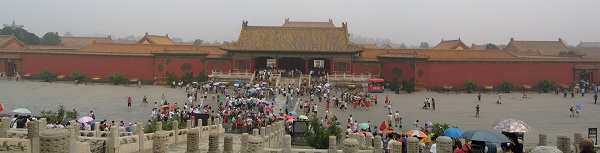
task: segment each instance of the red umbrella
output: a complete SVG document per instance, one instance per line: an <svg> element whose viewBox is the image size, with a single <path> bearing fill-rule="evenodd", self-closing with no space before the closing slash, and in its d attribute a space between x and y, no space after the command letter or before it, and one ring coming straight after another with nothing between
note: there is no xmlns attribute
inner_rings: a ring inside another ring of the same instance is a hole
<svg viewBox="0 0 600 153"><path fill-rule="evenodd" d="M4 108L3 104L0 104L0 111L1 113L4 109Z"/></svg>
<svg viewBox="0 0 600 153"><path fill-rule="evenodd" d="M295 117L290 115L290 116L285 117L288 119L295 119Z"/></svg>
<svg viewBox="0 0 600 153"><path fill-rule="evenodd" d="M387 125L385 121L384 120L380 126L380 130L382 131L387 128Z"/></svg>

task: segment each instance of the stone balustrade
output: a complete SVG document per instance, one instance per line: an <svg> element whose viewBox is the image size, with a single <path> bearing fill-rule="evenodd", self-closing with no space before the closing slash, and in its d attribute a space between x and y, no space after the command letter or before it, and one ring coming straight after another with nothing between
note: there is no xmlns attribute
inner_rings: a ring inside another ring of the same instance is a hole
<svg viewBox="0 0 600 153"><path fill-rule="evenodd" d="M199 140L209 138L209 152L224 152L229 153L234 151L233 144L233 136L224 134L222 149L220 147L219 141L224 131L220 124L183 129L174 128L173 130L144 134L140 126L128 134L121 133L115 127L111 128L107 137L90 136L87 134L99 131L79 131L79 124L73 124L62 129L49 129L39 126L40 121L32 121L27 123L28 129L2 129L6 138L0 138L0 152L22 153L43 152L95 152L123 153L132 152L165 152L171 144L188 143L188 152L198 152ZM338 140L333 136L329 137L329 149L291 149L291 136L286 134L283 122L277 122L266 127L254 130L252 136L246 133L242 134L240 152L254 153L259 152L297 153L301 152L332 153L348 152L353 153L382 153L380 136L373 137L356 134L352 134L341 143L342 147L337 146ZM547 142L545 134L540 134L540 145L530 152L560 151L565 152L577 152L576 141L571 141L571 138L564 135L558 135L556 147L541 145ZM451 152L452 139L443 136L438 138L438 152ZM410 137L407 142L409 153L418 153L418 139ZM393 152L401 151L400 143L394 143ZM573 134L573 140L583 137L580 133ZM203 138L200 133L207 133ZM214 123L221 123L218 119ZM21 138L14 138L17 134Z"/></svg>
<svg viewBox="0 0 600 153"><path fill-rule="evenodd" d="M25 139L5 138L0 138L0 148L0 152L4 152L5 151L19 153L19 152L26 153L31 153L32 151L31 141L29 139Z"/></svg>

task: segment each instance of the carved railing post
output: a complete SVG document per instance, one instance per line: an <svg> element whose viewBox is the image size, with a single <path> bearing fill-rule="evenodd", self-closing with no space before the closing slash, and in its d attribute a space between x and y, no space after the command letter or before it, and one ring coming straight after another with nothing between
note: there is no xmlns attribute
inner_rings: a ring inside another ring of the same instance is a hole
<svg viewBox="0 0 600 153"><path fill-rule="evenodd" d="M49 129L51 130L46 130L41 132L39 136L40 136L40 148L39 152L60 153L65 153L70 152L70 142L69 137L70 133L68 130L64 129Z"/></svg>
<svg viewBox="0 0 600 153"><path fill-rule="evenodd" d="M167 153L168 151L168 141L169 133L164 131L156 131L153 136L153 152L156 153Z"/></svg>
<svg viewBox="0 0 600 153"><path fill-rule="evenodd" d="M29 121L28 123L27 121L28 135L28 139L32 140L31 141L32 152L40 152L40 139L39 135L40 129L39 131L38 121Z"/></svg>
<svg viewBox="0 0 600 153"><path fill-rule="evenodd" d="M185 153L195 153L199 152L199 130L198 128L194 128L189 130L188 129L187 140L187 152Z"/></svg>

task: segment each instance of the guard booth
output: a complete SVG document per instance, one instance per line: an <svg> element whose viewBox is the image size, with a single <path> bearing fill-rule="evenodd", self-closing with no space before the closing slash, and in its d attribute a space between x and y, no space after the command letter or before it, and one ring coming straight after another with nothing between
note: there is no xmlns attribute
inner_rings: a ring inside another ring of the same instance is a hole
<svg viewBox="0 0 600 153"><path fill-rule="evenodd" d="M305 133L306 133L306 129L308 128L308 121L294 121L292 124L292 125L291 129L287 129L288 133L291 135L292 139L292 144L295 145L307 145L306 141L302 138Z"/></svg>

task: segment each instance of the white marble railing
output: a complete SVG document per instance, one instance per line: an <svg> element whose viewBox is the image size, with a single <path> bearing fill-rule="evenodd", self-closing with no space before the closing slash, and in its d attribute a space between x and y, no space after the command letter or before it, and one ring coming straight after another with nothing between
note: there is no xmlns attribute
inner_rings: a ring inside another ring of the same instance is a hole
<svg viewBox="0 0 600 153"><path fill-rule="evenodd" d="M31 140L27 139L23 139L5 138L0 138L0 152L20 153L32 153Z"/></svg>
<svg viewBox="0 0 600 153"><path fill-rule="evenodd" d="M6 138L11 138L26 139L27 137L27 133L28 133L27 129L9 129L11 130L6 130Z"/></svg>

